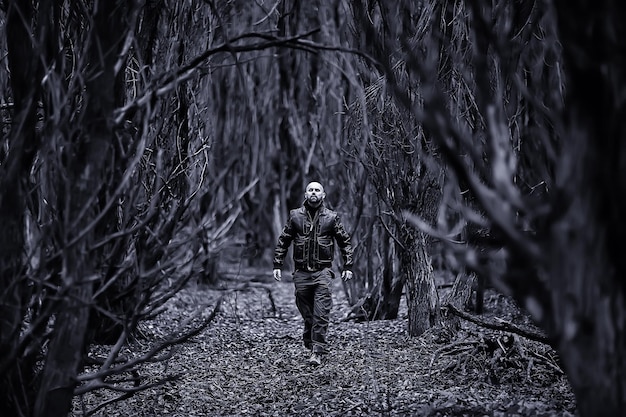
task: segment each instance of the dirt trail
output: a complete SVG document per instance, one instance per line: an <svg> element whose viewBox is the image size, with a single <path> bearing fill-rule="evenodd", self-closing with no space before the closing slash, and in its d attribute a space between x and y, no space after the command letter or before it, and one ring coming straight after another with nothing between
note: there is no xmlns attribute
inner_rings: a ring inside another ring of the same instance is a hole
<svg viewBox="0 0 626 417"><path fill-rule="evenodd" d="M167 363L152 366L143 377L148 379L168 373L181 373L181 379L136 395L127 401L109 406L98 415L112 416L422 416L574 416L575 405L566 378L552 367L549 359L553 353L543 345L516 338L517 358L514 351L496 359L483 342L498 334L480 329L470 323L463 323L463 329L455 339L442 344L431 334L409 339L406 330L406 314L397 320L359 323L342 320L349 308L342 297L341 282L335 280L334 305L328 337L333 349L322 367L312 367L305 362L309 355L300 342L301 320L293 301L293 283L257 282L240 291L221 291L199 287L186 290L177 297L159 323L148 325L142 329L147 336L157 337L189 315L198 305L209 304L224 295L221 311L205 331L183 346ZM104 398L94 395L85 398L86 404L95 404Z"/></svg>

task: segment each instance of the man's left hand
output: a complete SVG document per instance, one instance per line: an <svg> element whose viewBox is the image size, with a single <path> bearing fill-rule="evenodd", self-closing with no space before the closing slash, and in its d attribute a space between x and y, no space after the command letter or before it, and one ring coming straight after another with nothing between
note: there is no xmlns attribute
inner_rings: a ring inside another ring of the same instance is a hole
<svg viewBox="0 0 626 417"><path fill-rule="evenodd" d="M353 278L353 274L352 271L346 270L347 271L343 271L341 276L344 281L348 281L352 279Z"/></svg>

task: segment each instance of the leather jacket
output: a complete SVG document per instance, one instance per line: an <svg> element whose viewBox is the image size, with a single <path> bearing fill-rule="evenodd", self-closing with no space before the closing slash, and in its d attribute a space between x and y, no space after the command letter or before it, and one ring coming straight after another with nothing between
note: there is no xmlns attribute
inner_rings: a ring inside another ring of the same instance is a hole
<svg viewBox="0 0 626 417"><path fill-rule="evenodd" d="M274 256L273 266L276 270L282 268L289 246L293 241L293 258L296 270L309 271L315 271L331 267L334 257L334 241L339 246L343 261L343 270L351 270L353 263L353 251L349 236L341 222L338 214L323 205L313 212L305 206L290 211L288 220L279 237Z"/></svg>

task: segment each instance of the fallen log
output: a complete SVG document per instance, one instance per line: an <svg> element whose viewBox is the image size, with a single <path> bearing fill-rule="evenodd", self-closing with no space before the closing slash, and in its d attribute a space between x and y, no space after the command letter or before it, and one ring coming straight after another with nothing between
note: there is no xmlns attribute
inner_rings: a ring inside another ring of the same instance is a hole
<svg viewBox="0 0 626 417"><path fill-rule="evenodd" d="M474 323L480 326L494 330L499 330L511 333L513 333L531 340L551 345L551 341L549 337L543 333L519 326L512 323L501 320L499 323L494 323L460 310L452 304L447 304L444 308L455 315L466 320Z"/></svg>

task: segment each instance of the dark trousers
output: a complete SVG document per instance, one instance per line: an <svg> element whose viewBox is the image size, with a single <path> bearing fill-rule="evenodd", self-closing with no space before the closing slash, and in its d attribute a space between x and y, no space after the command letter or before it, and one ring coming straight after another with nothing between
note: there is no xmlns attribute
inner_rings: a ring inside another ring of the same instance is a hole
<svg viewBox="0 0 626 417"><path fill-rule="evenodd" d="M295 295L297 307L304 321L303 341L305 346L310 349L315 353L328 353L326 337L329 321L330 312L332 307L332 300L330 288L330 284L333 274L330 268L326 268L322 270L312 272L296 270L293 275L293 279L295 286Z"/></svg>

